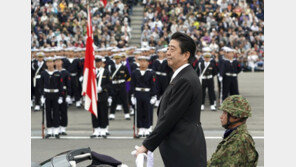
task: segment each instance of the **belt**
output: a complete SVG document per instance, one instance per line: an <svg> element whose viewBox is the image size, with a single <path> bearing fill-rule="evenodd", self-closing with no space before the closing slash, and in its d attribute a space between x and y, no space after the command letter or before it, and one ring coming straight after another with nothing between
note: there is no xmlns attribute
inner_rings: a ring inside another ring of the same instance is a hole
<svg viewBox="0 0 296 167"><path fill-rule="evenodd" d="M39 79L41 78L41 75L35 75L37 76L34 78Z"/></svg>
<svg viewBox="0 0 296 167"><path fill-rule="evenodd" d="M57 89L48 89L44 88L44 92L49 93L58 93L60 91Z"/></svg>
<svg viewBox="0 0 296 167"><path fill-rule="evenodd" d="M71 76L76 76L78 74L76 73L70 73Z"/></svg>
<svg viewBox="0 0 296 167"><path fill-rule="evenodd" d="M135 89L136 91L149 92L150 90L150 88L144 88L136 87Z"/></svg>
<svg viewBox="0 0 296 167"><path fill-rule="evenodd" d="M116 80L112 81L112 84L120 84L125 82L125 80L123 79L119 80Z"/></svg>
<svg viewBox="0 0 296 167"><path fill-rule="evenodd" d="M166 73L161 73L163 72L156 71L156 75L168 76L167 75Z"/></svg>
<svg viewBox="0 0 296 167"><path fill-rule="evenodd" d="M202 76L202 79L210 79L214 77L211 75L207 76Z"/></svg>
<svg viewBox="0 0 296 167"><path fill-rule="evenodd" d="M235 77L238 75L234 73L225 73L226 76L230 76Z"/></svg>

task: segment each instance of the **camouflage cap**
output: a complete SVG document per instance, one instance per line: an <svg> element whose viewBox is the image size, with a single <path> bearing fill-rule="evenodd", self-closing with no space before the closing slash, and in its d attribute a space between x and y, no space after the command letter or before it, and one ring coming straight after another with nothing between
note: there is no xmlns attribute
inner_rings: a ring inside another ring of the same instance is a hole
<svg viewBox="0 0 296 167"><path fill-rule="evenodd" d="M246 98L240 95L233 95L228 97L227 97L223 102L219 109L228 113L232 116L240 118L251 117L251 108L249 104L249 103Z"/></svg>

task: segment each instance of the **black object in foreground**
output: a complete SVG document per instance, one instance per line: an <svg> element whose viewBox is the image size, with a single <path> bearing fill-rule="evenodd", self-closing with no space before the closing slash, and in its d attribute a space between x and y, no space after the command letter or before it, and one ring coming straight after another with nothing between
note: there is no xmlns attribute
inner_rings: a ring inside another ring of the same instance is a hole
<svg viewBox="0 0 296 167"><path fill-rule="evenodd" d="M31 167L76 167L76 163L77 164L84 161L91 160L91 164L86 167L119 167L123 163L107 155L100 154L93 151L92 152L90 148L82 148L80 149L71 150L64 152L63 152L45 161L37 165L36 163L32 162L32 163Z"/></svg>

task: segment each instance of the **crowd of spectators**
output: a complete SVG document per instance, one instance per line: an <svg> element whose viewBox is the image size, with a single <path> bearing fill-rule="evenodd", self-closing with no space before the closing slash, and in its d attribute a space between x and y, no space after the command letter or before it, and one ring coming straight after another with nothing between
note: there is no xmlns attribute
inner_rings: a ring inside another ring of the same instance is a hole
<svg viewBox="0 0 296 167"><path fill-rule="evenodd" d="M228 46L236 50L237 52L236 56L242 63L244 70L259 70L263 68L264 54L264 0L144 0L142 3L144 7L144 17L142 25L141 44L142 47L151 46L158 48L166 47L172 34L178 31L186 33L195 40L199 51L204 47L209 47L217 53L224 46Z"/></svg>
<svg viewBox="0 0 296 167"><path fill-rule="evenodd" d="M71 47L85 47L86 43L87 6L90 6L92 18L94 43L97 47L102 48L113 46L121 48L127 45L131 37L131 29L130 25L131 19L130 20L131 9L133 5L132 0L127 0L123 1L117 0L108 0L106 6L104 7L103 1L95 0L31 0L31 48L39 48L58 47L62 48Z"/></svg>
<svg viewBox="0 0 296 167"><path fill-rule="evenodd" d="M217 52L224 46L228 46L236 49L238 58L246 70L255 70L263 67L264 57L264 0L144 0L140 1L132 0L108 0L105 7L103 1L93 0L31 0L31 48L43 48L56 47L60 48L75 47L85 47L86 41L87 5L90 5L92 17L94 43L98 48L115 47L123 48L127 46L131 38L131 16L133 6L139 2L144 6L144 17L142 26L141 43L141 47L156 47L156 49L165 47L169 44L170 37L173 33L178 31L186 33L195 40L199 51L206 46L210 47L213 51Z"/></svg>

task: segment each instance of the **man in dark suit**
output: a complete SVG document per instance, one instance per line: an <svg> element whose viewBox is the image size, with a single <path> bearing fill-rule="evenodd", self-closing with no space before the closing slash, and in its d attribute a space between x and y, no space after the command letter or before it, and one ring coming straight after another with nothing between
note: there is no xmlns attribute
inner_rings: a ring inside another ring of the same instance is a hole
<svg viewBox="0 0 296 167"><path fill-rule="evenodd" d="M142 146L137 149L136 154L145 153L149 151L153 152L158 146L165 166L170 167L178 167L182 166L191 167L202 167L206 166L206 144L204 135L200 120L201 98L202 97L200 81L193 68L189 65L194 57L196 49L196 46L192 38L183 33L177 32L172 35L170 43L168 47L167 56L168 65L171 67L174 72L169 85L164 93L157 111L158 117L157 125L150 135L145 139Z"/></svg>

